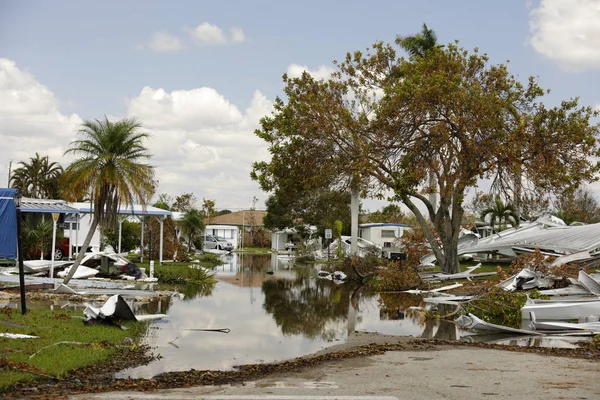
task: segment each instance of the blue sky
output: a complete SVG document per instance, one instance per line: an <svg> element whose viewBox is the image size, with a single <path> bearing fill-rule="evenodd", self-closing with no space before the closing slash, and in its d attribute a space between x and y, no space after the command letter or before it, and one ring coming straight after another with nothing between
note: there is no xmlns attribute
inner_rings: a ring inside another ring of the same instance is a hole
<svg viewBox="0 0 600 400"><path fill-rule="evenodd" d="M153 154L161 191L174 196L191 191L199 198L213 198L218 208L249 208L253 196L259 197L259 208L266 196L248 177L251 161L267 159L266 145L252 135L260 116L270 113L272 100L282 92L281 75L286 72L296 73L304 68L320 76L331 71L333 60L343 58L346 52L365 48L377 40L392 42L396 36L417 33L424 22L437 33L440 44L457 40L468 49L477 47L496 63L509 61L509 70L524 81L531 75L537 77L541 86L552 90L546 101L551 106L563 99L579 96L582 104L596 106L600 103L597 81L600 77L600 0L421 1L302 1L18 1L0 0L0 147L0 186L5 184L9 164L32 157L36 151L66 166L71 159L63 157L83 118L138 116L153 138L148 145ZM367 200L364 205L372 211L381 204Z"/></svg>

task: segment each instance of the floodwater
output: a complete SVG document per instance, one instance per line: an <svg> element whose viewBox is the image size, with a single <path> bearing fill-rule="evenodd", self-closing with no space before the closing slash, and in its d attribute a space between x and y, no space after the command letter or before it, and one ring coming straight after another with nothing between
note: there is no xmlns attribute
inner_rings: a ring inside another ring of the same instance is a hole
<svg viewBox="0 0 600 400"><path fill-rule="evenodd" d="M115 377L149 378L161 372L195 370L228 370L237 365L281 361L314 353L326 347L345 342L355 332L365 332L451 340L496 341L498 337L484 337L464 331L449 321L422 320L418 311L412 312L410 308L421 304L421 297L403 293L366 295L361 288L345 284L336 284L328 280L317 278L314 266L294 266L273 255L248 255L234 254L223 259L227 263L214 269L218 282L211 292L204 292L187 299L173 298L170 304L154 305L150 312L167 312L169 319L153 322L144 340L160 358L147 365L122 371ZM499 336L508 344L517 344L524 339ZM201 329L230 329L229 334ZM526 345L545 345L539 343L520 343Z"/></svg>
<svg viewBox="0 0 600 400"><path fill-rule="evenodd" d="M315 265L297 266L276 255L253 255L234 254L223 257L225 264L214 270L218 283L213 287L187 287L181 289L185 297L174 296L169 300L155 297L131 303L136 314L167 313L169 318L151 322L144 341L160 358L147 365L119 372L115 377L149 378L163 372L191 370L228 370L237 365L281 361L311 354L327 347L342 343L357 332L374 332L383 334L540 347L575 347L582 338L514 336L504 334L482 335L462 330L452 322L443 320L424 320L419 312L410 307L420 306L422 297L404 293L384 293L371 296L361 288L348 283L336 284L328 280L317 278ZM83 304L66 302L52 305L59 308L80 308ZM205 330L229 329L229 333Z"/></svg>

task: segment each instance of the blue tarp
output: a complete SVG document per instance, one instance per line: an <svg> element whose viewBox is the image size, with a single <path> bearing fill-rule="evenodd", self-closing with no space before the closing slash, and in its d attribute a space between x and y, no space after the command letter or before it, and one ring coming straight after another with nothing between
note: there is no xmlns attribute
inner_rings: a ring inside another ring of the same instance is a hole
<svg viewBox="0 0 600 400"><path fill-rule="evenodd" d="M0 258L11 259L17 259L17 229L16 225L17 221L16 216L16 209L14 201L14 196L17 190L10 188L0 188Z"/></svg>

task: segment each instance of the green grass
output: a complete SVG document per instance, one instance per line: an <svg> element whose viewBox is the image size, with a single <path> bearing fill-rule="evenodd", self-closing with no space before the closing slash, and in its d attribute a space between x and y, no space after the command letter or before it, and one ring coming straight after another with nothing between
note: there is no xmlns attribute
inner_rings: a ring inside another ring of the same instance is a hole
<svg viewBox="0 0 600 400"><path fill-rule="evenodd" d="M83 316L82 310L50 310L42 306L29 305L27 312L24 316L17 310L6 307L0 309L0 331L5 332L26 334L40 337L36 339L12 339L0 337L0 390L4 390L11 385L21 381L29 381L44 376L61 378L73 370L107 361L115 357L117 353L125 348L137 347L138 340L146 330L148 324L134 321L125 321L121 324L131 329L122 330L117 327L104 325L85 325L81 318L72 318L72 316ZM128 337L134 340L131 344L124 344L124 339ZM56 344L60 342L77 342L82 344Z"/></svg>

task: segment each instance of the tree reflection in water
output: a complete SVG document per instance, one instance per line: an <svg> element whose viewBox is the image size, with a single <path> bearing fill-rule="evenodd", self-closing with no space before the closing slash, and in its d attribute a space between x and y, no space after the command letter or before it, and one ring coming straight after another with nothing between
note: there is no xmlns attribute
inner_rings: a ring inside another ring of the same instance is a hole
<svg viewBox="0 0 600 400"><path fill-rule="evenodd" d="M265 296L263 308L272 315L276 323L281 329L283 334L288 335L301 334L308 338L321 337L325 339L333 339L335 333L334 326L346 323L348 314L351 294L354 288L347 284L336 285L330 281L311 278L310 268L303 268L298 271L297 278L293 280L279 280L263 281L262 290Z"/></svg>

